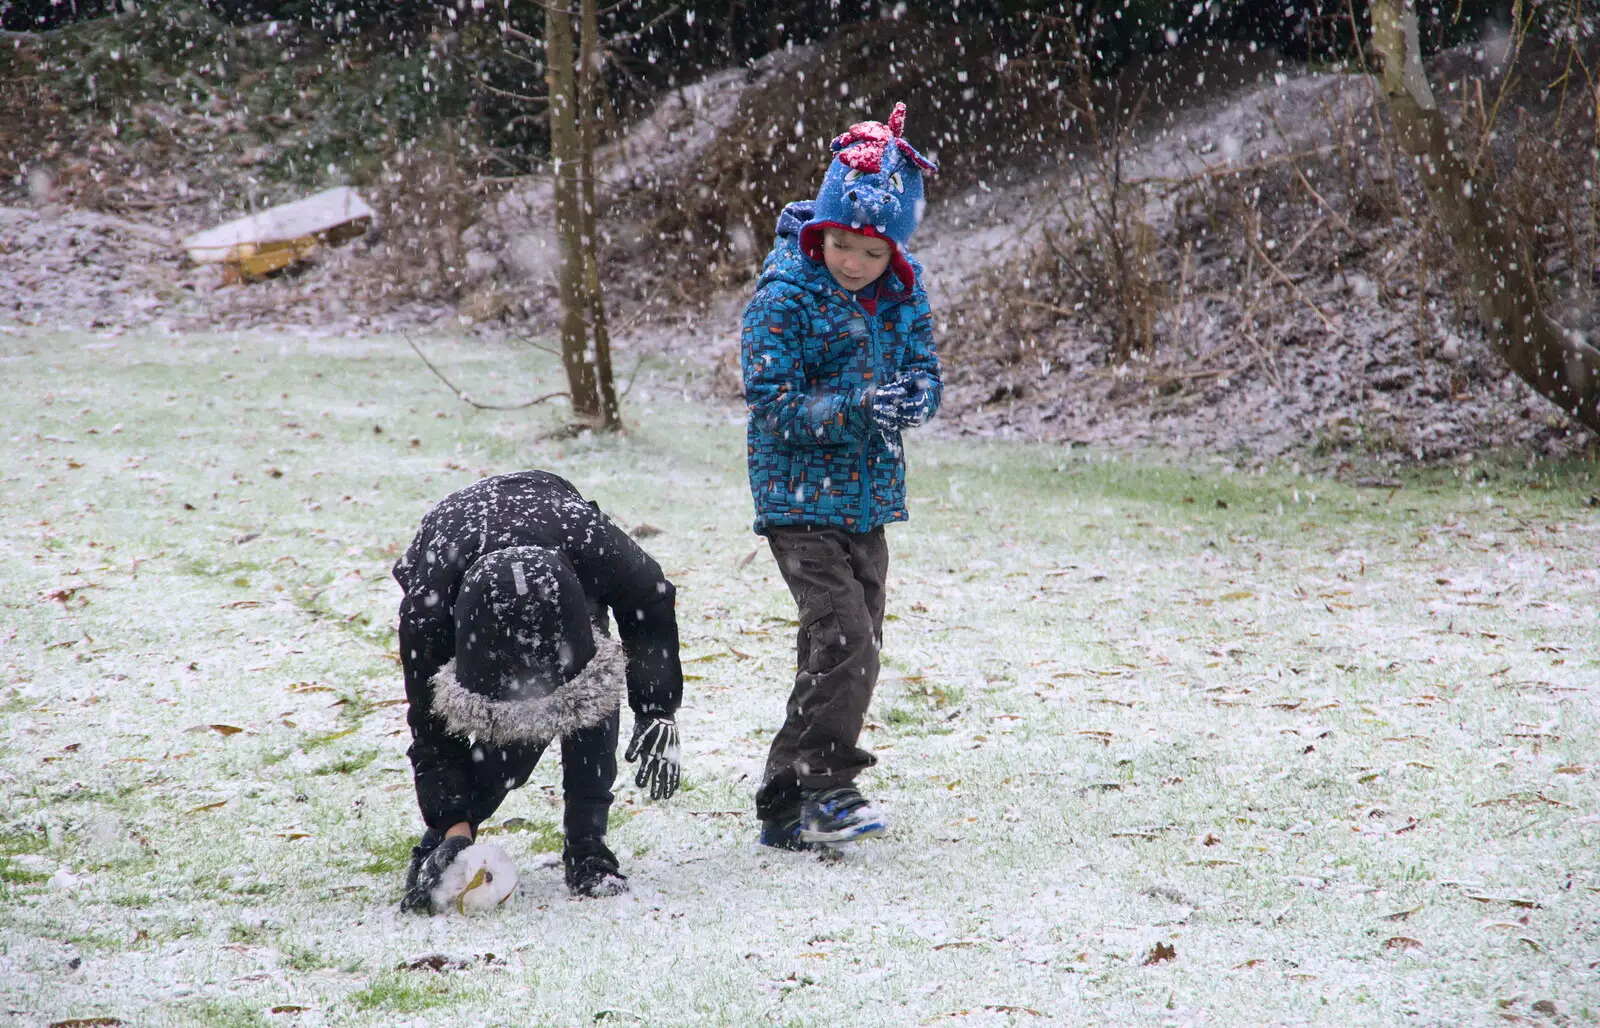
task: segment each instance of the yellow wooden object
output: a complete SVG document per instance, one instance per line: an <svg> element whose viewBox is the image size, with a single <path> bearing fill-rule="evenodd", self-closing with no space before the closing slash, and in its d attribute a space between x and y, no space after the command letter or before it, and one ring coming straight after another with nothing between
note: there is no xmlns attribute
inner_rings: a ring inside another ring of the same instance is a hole
<svg viewBox="0 0 1600 1028"><path fill-rule="evenodd" d="M225 268L224 274L225 280L257 281L298 261L309 259L321 244L314 234L293 239L262 244L244 243L231 248L224 260Z"/></svg>

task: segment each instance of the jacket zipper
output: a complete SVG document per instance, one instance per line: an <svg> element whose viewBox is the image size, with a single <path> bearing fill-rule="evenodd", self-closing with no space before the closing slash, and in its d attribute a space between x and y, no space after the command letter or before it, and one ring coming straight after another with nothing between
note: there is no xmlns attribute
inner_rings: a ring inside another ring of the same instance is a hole
<svg viewBox="0 0 1600 1028"><path fill-rule="evenodd" d="M862 487L861 516L861 532L871 531L871 510L872 482L869 463L873 434L880 431L869 409L868 417L871 424L863 442L860 459L860 471ZM881 349L877 331L876 318L868 313L852 293L852 299L860 312L868 329L871 366L875 385L881 362Z"/></svg>

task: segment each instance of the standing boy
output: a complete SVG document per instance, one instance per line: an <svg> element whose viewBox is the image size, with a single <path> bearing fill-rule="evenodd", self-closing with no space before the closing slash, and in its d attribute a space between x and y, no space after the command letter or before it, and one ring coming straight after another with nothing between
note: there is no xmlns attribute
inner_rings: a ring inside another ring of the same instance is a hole
<svg viewBox="0 0 1600 1028"><path fill-rule="evenodd" d="M876 759L857 744L878 674L888 557L883 525L907 519L902 430L924 424L938 409L942 382L920 267L904 249L924 212L923 173L936 168L902 137L906 106L897 103L888 123L861 122L832 142L833 159L815 201L788 204L742 325L742 364L748 408L748 470L755 508L754 530L765 537L798 607L797 672L784 723L774 738L756 801L762 844L787 849L816 849L885 832L887 820L854 786L855 778Z"/></svg>
<svg viewBox="0 0 1600 1028"><path fill-rule="evenodd" d="M683 693L673 588L654 559L562 477L529 471L485 478L447 497L428 513L393 573L404 591L399 618L399 643L406 688L416 794L427 829L414 851L402 908L430 912L448 905L453 864L511 790L524 784L549 742L560 739L565 807L563 859L567 884L574 895L605 896L627 890L616 859L604 843L615 775L620 703L625 684L635 728L625 758L642 761L635 782L657 799L672 795L679 782L679 742L674 717ZM609 639L607 607L616 618L620 644Z"/></svg>

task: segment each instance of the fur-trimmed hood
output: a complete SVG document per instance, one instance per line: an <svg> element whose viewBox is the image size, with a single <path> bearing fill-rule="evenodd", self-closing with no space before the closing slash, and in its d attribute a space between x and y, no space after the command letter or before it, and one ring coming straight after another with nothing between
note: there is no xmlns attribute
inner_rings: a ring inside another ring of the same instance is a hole
<svg viewBox="0 0 1600 1028"><path fill-rule="evenodd" d="M625 684L626 658L622 646L615 640L596 634L596 654L574 678L547 695L514 700L497 700L466 688L457 680L455 659L445 664L433 677L432 712L442 719L451 734L470 738L491 748L514 744L546 744L556 738L599 723L620 707Z"/></svg>

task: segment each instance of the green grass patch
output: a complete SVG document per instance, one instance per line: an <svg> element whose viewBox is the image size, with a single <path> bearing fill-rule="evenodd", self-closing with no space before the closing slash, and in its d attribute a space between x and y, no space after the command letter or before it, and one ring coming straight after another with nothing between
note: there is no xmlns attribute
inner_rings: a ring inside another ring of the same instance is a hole
<svg viewBox="0 0 1600 1028"><path fill-rule="evenodd" d="M10 886L32 886L39 885L47 881L51 875L45 873L25 870L13 864L8 860L0 859L0 881Z"/></svg>
<svg viewBox="0 0 1600 1028"><path fill-rule="evenodd" d="M337 962L325 956L314 948L294 945L285 945L280 948L279 964L286 969L301 972L309 972L339 966Z"/></svg>
<svg viewBox="0 0 1600 1028"><path fill-rule="evenodd" d="M13 861L13 857L44 852L48 847L48 836L42 828L24 828L14 827L0 833L0 884L8 894L14 889L34 889L48 881L50 875L46 872L26 870Z"/></svg>
<svg viewBox="0 0 1600 1028"><path fill-rule="evenodd" d="M273 1023L264 1011L243 1001L223 1002L207 1001L183 1009L181 1015L183 1022L206 1028L265 1028Z"/></svg>
<svg viewBox="0 0 1600 1028"><path fill-rule="evenodd" d="M368 750L349 754L317 768L311 772L315 775L350 774L359 771L371 764L380 754L375 750Z"/></svg>
<svg viewBox="0 0 1600 1028"><path fill-rule="evenodd" d="M81 950L92 950L112 952L120 951L127 948L127 940L122 937L90 931L70 934L64 939Z"/></svg>
<svg viewBox="0 0 1600 1028"><path fill-rule="evenodd" d="M26 828L11 828L0 832L0 856L11 856L43 852L49 845L48 835L42 827L28 827Z"/></svg>
<svg viewBox="0 0 1600 1028"><path fill-rule="evenodd" d="M364 841L369 858L363 863L359 864L357 869L363 873L374 875L387 875L406 870L409 866L412 851L417 841L417 836L408 832L399 832L385 838L371 838Z"/></svg>
<svg viewBox="0 0 1600 1028"><path fill-rule="evenodd" d="M353 734L359 730L359 725L333 732L304 736L300 743L300 747L303 751L308 753Z"/></svg>
<svg viewBox="0 0 1600 1028"><path fill-rule="evenodd" d="M486 826L480 829L480 835L516 835L527 843L530 849L537 852L560 852L563 846L565 833L558 822L547 820L536 820L514 817L495 825ZM608 826L615 827L617 811L614 806Z"/></svg>
<svg viewBox="0 0 1600 1028"><path fill-rule="evenodd" d="M272 930L261 924L237 923L228 927L226 935L229 942L247 945L255 945L264 942L274 934Z"/></svg>
<svg viewBox="0 0 1600 1028"><path fill-rule="evenodd" d="M365 988L352 994L347 1002L358 1011L383 1011L387 1013L414 1013L450 1003L458 990L452 981L430 972L386 972L372 979Z"/></svg>

